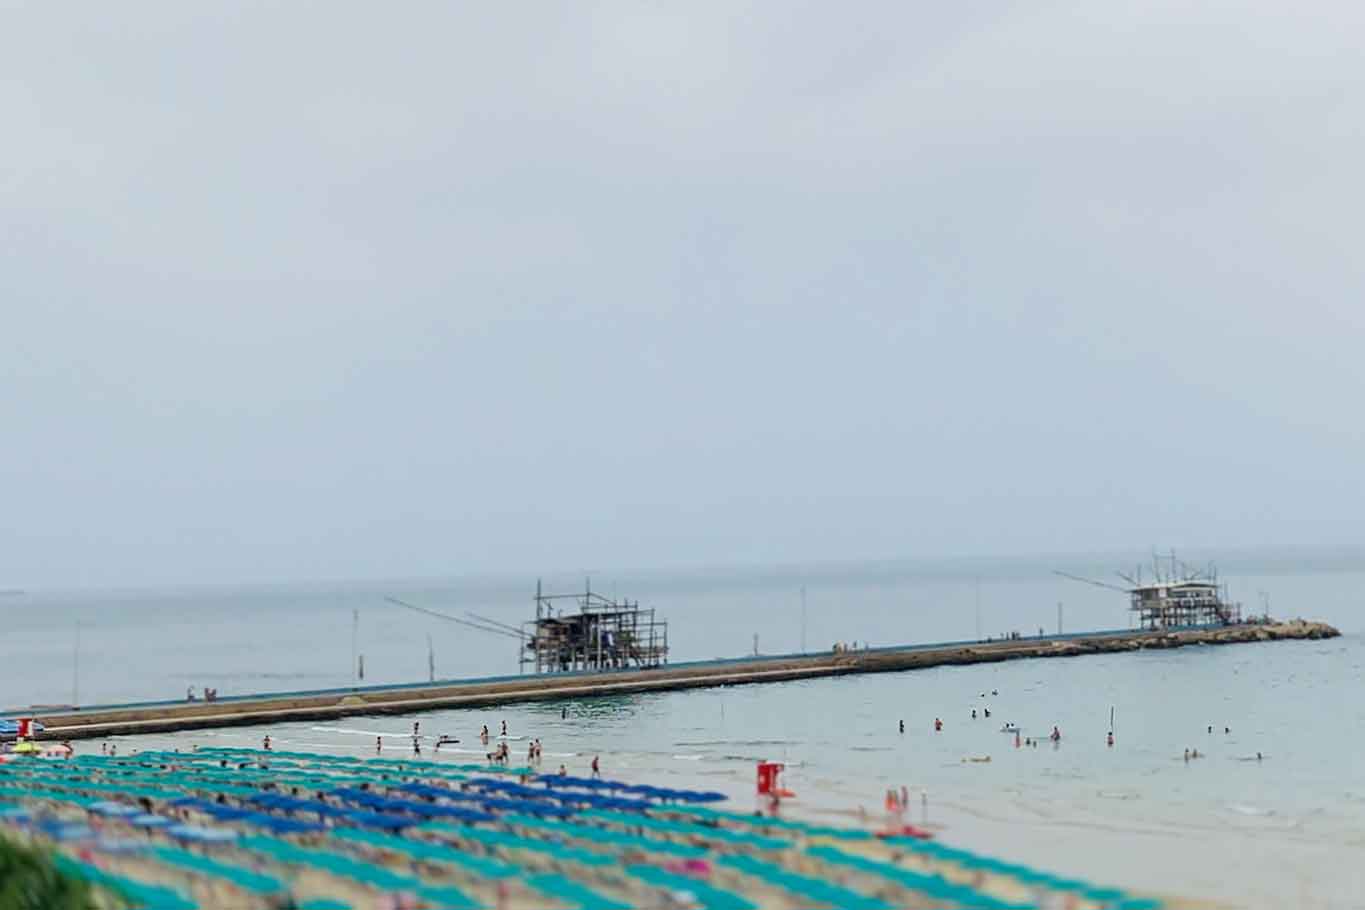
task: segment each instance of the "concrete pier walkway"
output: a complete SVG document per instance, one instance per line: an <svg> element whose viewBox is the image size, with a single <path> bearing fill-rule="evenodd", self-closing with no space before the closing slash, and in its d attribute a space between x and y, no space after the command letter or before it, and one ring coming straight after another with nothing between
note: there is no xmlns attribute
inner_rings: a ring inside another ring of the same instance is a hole
<svg viewBox="0 0 1365 910"><path fill-rule="evenodd" d="M427 683L223 697L211 702L157 702L9 712L9 717L34 713L47 729L39 739L64 740L265 723L482 706L520 702L783 681L848 674L897 671L1028 658L1068 657L1144 649L1335 637L1340 632L1323 622L1297 621L1157 631L1113 631L983 642L961 642L880 648L839 653L795 654L673 664L653 669L549 674L439 681Z"/></svg>

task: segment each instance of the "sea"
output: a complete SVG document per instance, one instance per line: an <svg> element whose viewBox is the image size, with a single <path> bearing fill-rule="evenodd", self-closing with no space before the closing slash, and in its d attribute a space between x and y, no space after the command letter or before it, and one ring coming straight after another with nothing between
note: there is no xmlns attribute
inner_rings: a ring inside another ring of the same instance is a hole
<svg viewBox="0 0 1365 910"><path fill-rule="evenodd" d="M1339 638L1033 660L757 685L122 738L119 749L259 744L268 733L278 748L373 756L379 736L387 758L412 753L412 723L420 723L424 759L438 734L461 740L436 754L453 762L483 761L487 751L477 732L507 723L514 758L538 737L547 768L583 773L595 755L610 778L724 791L740 809L753 809L756 762L782 761L792 816L871 826L883 823L886 790L910 793L909 821L931 827L944 842L1095 882L1237 907L1365 908L1365 670L1365 556L1358 552L1290 550L1226 555L1216 568L1245 612L1324 620L1341 630ZM184 697L188 687L235 695L518 673L518 639L484 630L532 618L536 576L238 586L203 585L157 590L37 590L1 597L0 705L114 704ZM901 562L545 575L543 590L636 599L668 621L672 660L826 651L837 642L859 647L948 641L1121 628L1131 625L1123 592L1055 574L1059 572L1123 587L1114 570L1169 571L1164 557L1106 553L1098 556ZM1040 744L1020 746L1007 724ZM449 618L399 606L390 597Z"/></svg>

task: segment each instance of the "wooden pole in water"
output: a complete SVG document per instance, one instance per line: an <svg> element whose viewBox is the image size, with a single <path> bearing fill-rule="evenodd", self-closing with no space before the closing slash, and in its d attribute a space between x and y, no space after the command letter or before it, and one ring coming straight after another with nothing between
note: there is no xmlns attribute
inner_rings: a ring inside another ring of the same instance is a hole
<svg viewBox="0 0 1365 910"><path fill-rule="evenodd" d="M807 611L806 588L803 584L801 588L801 630L800 649L803 654L807 652Z"/></svg>
<svg viewBox="0 0 1365 910"><path fill-rule="evenodd" d="M73 648L73 686L72 703L73 707L79 705L79 661L80 625L78 619L75 624L75 630Z"/></svg>
<svg viewBox="0 0 1365 910"><path fill-rule="evenodd" d="M980 588L980 581L979 576L975 580L975 609L976 631L976 638L979 642L982 637L981 631Z"/></svg>

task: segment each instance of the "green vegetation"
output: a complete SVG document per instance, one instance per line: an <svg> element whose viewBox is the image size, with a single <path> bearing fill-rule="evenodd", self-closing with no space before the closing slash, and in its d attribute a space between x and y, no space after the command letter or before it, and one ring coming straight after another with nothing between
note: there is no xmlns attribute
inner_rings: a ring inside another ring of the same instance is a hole
<svg viewBox="0 0 1365 910"><path fill-rule="evenodd" d="M60 872L49 854L0 839L0 910L91 910L99 906L88 883Z"/></svg>

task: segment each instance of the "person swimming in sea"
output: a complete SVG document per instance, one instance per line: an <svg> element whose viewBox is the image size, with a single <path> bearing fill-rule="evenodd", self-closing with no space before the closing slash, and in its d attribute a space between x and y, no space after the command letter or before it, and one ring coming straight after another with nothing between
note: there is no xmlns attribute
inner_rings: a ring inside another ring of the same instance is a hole
<svg viewBox="0 0 1365 910"><path fill-rule="evenodd" d="M971 712L971 718L973 719L977 719L977 711L974 707Z"/></svg>
<svg viewBox="0 0 1365 910"><path fill-rule="evenodd" d="M459 744L459 739L442 734L438 739L434 747L438 749L443 745Z"/></svg>
<svg viewBox="0 0 1365 910"><path fill-rule="evenodd" d="M1053 731L1050 735L1051 741L1055 743L1060 742L1061 736L1060 732L1058 727L1054 725Z"/></svg>
<svg viewBox="0 0 1365 910"><path fill-rule="evenodd" d="M899 732L903 734L905 730L904 720L903 719L899 721Z"/></svg>
<svg viewBox="0 0 1365 910"><path fill-rule="evenodd" d="M936 718L934 722L934 728L935 732L941 732L942 728L942 722L940 718Z"/></svg>

